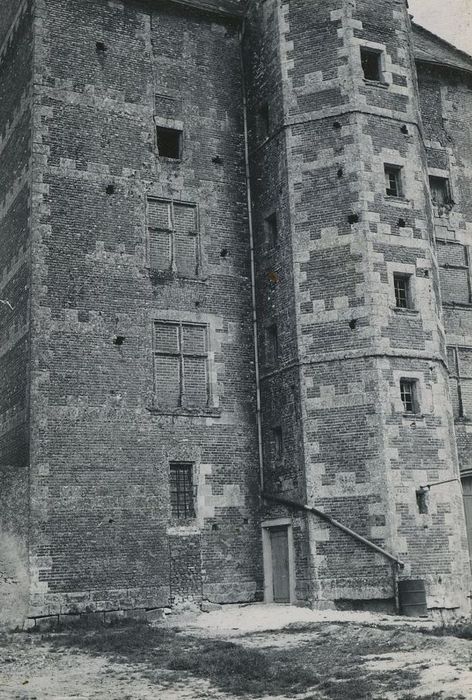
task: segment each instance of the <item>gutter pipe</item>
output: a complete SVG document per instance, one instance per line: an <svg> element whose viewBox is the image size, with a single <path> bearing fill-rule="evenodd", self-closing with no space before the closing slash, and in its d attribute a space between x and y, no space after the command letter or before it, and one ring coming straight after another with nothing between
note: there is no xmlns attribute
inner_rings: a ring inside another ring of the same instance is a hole
<svg viewBox="0 0 472 700"><path fill-rule="evenodd" d="M254 233L252 211L251 181L249 159L248 128L248 114L245 72L243 54L243 41L246 24L245 17L241 21L240 38L240 54L242 87L243 109L244 155L245 174L247 198L248 220L250 251L251 294L252 304L252 313L254 348L254 357L256 392L256 415L258 450L260 488L263 492L264 485L263 462L262 424L261 405L260 378L258 342L258 323L256 303L256 276L254 242Z"/></svg>

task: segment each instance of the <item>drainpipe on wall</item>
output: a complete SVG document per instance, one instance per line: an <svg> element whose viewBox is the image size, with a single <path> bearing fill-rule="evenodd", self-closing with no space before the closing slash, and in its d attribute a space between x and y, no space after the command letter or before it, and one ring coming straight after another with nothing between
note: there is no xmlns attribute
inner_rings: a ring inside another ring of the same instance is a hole
<svg viewBox="0 0 472 700"><path fill-rule="evenodd" d="M248 223L250 247L251 289L253 330L254 346L255 379L256 385L256 414L258 449L259 467L259 477L261 492L264 487L263 460L262 426L261 405L260 380L258 345L258 324L256 304L256 280L253 223L252 212L252 202L249 157L248 132L247 103L247 99L245 73L243 53L243 41L246 24L245 18L243 18L241 23L240 32L240 54L242 87L243 109L244 144L245 177L246 183L248 218Z"/></svg>

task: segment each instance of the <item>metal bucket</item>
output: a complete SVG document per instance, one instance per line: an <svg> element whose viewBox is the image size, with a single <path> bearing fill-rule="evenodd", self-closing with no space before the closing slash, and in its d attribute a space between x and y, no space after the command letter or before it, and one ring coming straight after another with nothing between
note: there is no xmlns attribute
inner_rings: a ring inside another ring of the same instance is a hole
<svg viewBox="0 0 472 700"><path fill-rule="evenodd" d="M424 580L400 580L398 583L398 588L400 612L402 615L416 617L428 617L425 584Z"/></svg>

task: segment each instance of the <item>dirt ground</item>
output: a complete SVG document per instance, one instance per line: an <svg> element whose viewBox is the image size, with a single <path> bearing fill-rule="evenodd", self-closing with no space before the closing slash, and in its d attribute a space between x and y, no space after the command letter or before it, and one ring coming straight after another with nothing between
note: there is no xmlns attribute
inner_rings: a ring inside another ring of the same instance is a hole
<svg viewBox="0 0 472 700"><path fill-rule="evenodd" d="M327 611L319 612L287 606L232 606L210 613L171 616L163 623L152 625L136 622L118 624L108 628L65 630L53 633L3 633L0 637L0 698L11 700L83 700L87 699L114 700L206 700L263 698L267 700L409 700L416 698L431 700L470 700L472 696L472 641L454 636L438 636L431 622L365 613Z"/></svg>

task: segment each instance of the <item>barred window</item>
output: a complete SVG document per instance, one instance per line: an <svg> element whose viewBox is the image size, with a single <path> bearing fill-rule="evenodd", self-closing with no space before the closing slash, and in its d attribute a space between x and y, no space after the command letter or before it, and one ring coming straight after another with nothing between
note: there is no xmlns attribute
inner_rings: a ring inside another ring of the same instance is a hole
<svg viewBox="0 0 472 700"><path fill-rule="evenodd" d="M207 326L198 324L159 321L155 323L154 346L155 378L155 390L159 406L174 408L179 407L203 407L208 405L209 395Z"/></svg>
<svg viewBox="0 0 472 700"><path fill-rule="evenodd" d="M173 518L181 520L186 519L190 519L195 517L193 476L193 464L183 463L170 463L170 496L171 514Z"/></svg>
<svg viewBox="0 0 472 700"><path fill-rule="evenodd" d="M194 277L199 275L199 251L198 212L195 204L155 199L149 199L147 208L148 220L148 256L150 268L157 271L166 271L175 273L183 277Z"/></svg>
<svg viewBox="0 0 472 700"><path fill-rule="evenodd" d="M407 413L417 414L419 411L417 397L417 381L408 379L400 379L400 387L401 399L403 404L404 412Z"/></svg>

